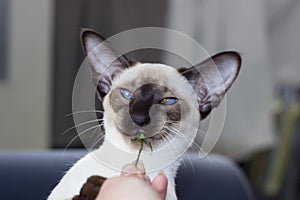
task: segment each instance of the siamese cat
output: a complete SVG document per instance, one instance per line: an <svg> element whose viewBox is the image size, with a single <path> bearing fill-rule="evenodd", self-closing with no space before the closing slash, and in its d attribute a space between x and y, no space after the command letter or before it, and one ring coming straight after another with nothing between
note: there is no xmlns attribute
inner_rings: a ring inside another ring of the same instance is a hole
<svg viewBox="0 0 300 200"><path fill-rule="evenodd" d="M70 199L79 193L81 187L90 176L97 175L104 177L118 176L120 172L98 161L96 156L107 154L112 158L118 159L117 153L111 152L105 152L109 142L122 151L137 155L140 146L130 139L142 133L151 142L153 150L151 154L152 162L162 158L159 150L163 149L168 158L176 157L180 151L184 150L181 144L187 137L193 141L194 137L190 132L188 124L202 120L209 114L214 107L218 106L226 92L237 78L241 64L241 57L237 52L229 51L220 53L208 59L193 67L176 69L163 64L131 62L124 56L117 56L116 52L106 40L93 30L84 29L81 34L82 44L93 73L93 79L97 89L98 97L102 101L104 110L103 118L105 133L104 143L97 149L89 153L77 162L65 175L49 196L48 200L59 200ZM168 179L167 200L176 200L175 181L176 172L180 164L180 158L168 165L164 166L163 170ZM148 174L152 180L156 176L157 172ZM150 148L145 147L143 152L151 152ZM166 146L174 146L173 150L166 148ZM124 165L134 160L128 160ZM147 163L144 164L147 171Z"/></svg>

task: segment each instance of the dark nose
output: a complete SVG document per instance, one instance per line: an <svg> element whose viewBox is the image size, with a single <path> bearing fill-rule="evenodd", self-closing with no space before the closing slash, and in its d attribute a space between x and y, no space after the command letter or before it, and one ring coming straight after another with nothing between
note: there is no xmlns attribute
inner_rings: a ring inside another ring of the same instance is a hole
<svg viewBox="0 0 300 200"><path fill-rule="evenodd" d="M156 102L155 95L158 91L154 90L154 86L150 84L146 84L137 89L134 93L135 94L135 98L130 101L129 106L129 111L131 118L135 124L142 127L147 125L150 124L151 120L149 114L150 109Z"/></svg>
<svg viewBox="0 0 300 200"><path fill-rule="evenodd" d="M144 126L148 125L151 121L150 117L148 115L142 114L136 114L138 113L134 114L132 112L131 116L131 120L132 119L134 123L142 127L143 126Z"/></svg>

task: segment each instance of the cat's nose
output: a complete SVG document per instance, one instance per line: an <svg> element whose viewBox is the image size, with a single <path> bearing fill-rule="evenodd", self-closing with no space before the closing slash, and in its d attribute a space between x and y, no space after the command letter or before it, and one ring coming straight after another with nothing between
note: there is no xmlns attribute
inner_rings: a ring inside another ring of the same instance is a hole
<svg viewBox="0 0 300 200"><path fill-rule="evenodd" d="M137 125L141 127L146 126L151 122L150 116L149 115L149 111L152 105L152 102L139 100L140 101L134 100L136 101L132 101L129 106L129 111L132 121Z"/></svg>
<svg viewBox="0 0 300 200"><path fill-rule="evenodd" d="M150 117L146 115L133 114L132 113L131 118L135 124L141 126L141 127L146 126L151 122L151 121Z"/></svg>

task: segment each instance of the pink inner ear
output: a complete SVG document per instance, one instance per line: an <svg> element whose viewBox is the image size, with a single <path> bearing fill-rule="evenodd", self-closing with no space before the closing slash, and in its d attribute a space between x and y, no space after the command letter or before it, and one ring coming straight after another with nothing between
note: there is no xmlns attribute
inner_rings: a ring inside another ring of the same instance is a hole
<svg viewBox="0 0 300 200"><path fill-rule="evenodd" d="M88 38L84 38L85 46L87 52L91 52L96 46L100 44L100 42L93 38L92 38L86 37Z"/></svg>
<svg viewBox="0 0 300 200"><path fill-rule="evenodd" d="M194 67L187 69L179 69L178 72L182 74L188 81L192 86L194 90L198 97L199 109L202 119L206 117L210 113L211 109L219 104L223 97L225 93L231 86L237 77L239 73L241 64L241 59L240 55L236 52L222 52L202 62L198 65Z"/></svg>

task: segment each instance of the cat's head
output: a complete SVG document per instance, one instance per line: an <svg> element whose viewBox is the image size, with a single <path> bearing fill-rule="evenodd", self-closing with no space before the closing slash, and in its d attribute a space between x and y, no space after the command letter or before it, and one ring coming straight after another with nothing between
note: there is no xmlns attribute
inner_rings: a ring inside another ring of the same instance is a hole
<svg viewBox="0 0 300 200"><path fill-rule="evenodd" d="M154 148L159 148L166 144L174 138L179 135L182 140L193 137L188 127L206 117L214 107L218 106L227 91L235 80L239 72L241 62L241 58L239 54L235 52L222 52L202 62L198 65L187 69L183 68L177 69L161 64L131 62L124 56L119 56L109 44L97 33L92 30L84 29L81 35L83 47L86 53L93 72L93 80L97 87L97 91L99 98L103 102L104 114L104 121L106 132L106 138L112 142L127 150L131 148L136 151L137 145L131 142L131 138L142 133L151 141Z"/></svg>

